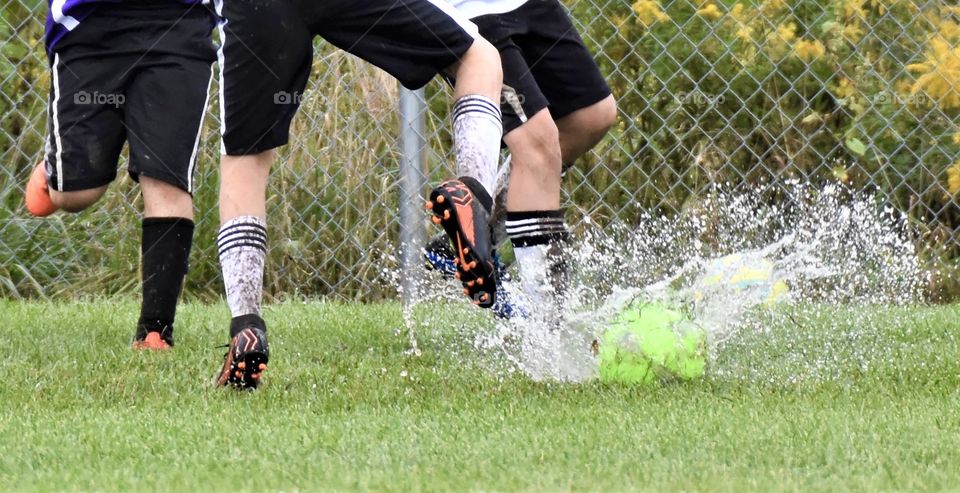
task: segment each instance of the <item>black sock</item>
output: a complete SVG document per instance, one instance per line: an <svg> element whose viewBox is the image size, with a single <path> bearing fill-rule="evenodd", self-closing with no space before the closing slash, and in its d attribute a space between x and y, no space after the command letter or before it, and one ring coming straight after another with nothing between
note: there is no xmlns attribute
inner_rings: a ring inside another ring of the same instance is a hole
<svg viewBox="0 0 960 493"><path fill-rule="evenodd" d="M141 314L137 330L137 340L145 337L148 332L159 332L167 343L173 345L173 327L177 304L188 268L188 262L194 230L194 222L184 218L145 218L142 224L142 280L143 294Z"/></svg>

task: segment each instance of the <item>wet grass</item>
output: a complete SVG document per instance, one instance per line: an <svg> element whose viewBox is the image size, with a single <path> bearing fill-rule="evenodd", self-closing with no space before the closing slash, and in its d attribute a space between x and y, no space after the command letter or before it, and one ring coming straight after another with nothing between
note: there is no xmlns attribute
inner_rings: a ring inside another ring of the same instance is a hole
<svg viewBox="0 0 960 493"><path fill-rule="evenodd" d="M134 300L96 301L61 304L0 301L3 384L0 389L0 483L6 491L311 491L324 490L429 491L466 490L505 491L610 490L691 491L806 491L953 490L960 482L960 343L960 307L882 309L869 319L871 348L895 347L868 365L838 359L833 378L788 382L781 379L722 378L650 388L628 388L599 384L545 385L516 376L494 375L450 356L440 338L421 338L422 356L408 356L397 305L289 303L268 308L274 355L264 388L251 394L213 388L209 382L220 363L228 313L223 305L187 305L178 319L177 348L168 354L136 354L126 347L138 309ZM802 319L803 328L773 320L769 338L756 333L735 344L717 360L729 368L748 366L778 375L778 360L806 352L811 357L833 350L846 338L808 335L836 330L836 319L867 320L836 309Z"/></svg>

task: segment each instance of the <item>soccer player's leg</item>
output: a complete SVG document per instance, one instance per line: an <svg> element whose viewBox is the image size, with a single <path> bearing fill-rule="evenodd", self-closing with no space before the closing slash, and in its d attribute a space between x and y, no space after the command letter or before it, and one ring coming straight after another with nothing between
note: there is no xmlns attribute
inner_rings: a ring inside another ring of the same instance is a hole
<svg viewBox="0 0 960 493"><path fill-rule="evenodd" d="M558 314L564 306L567 289L567 263L564 247L569 237L560 203L561 157L558 131L548 108L536 109L543 103L535 103L538 92L536 86L528 86L524 89L529 97L525 108L516 108L525 120L507 132L504 139L511 153L512 170L506 201L506 232L511 241L519 270L521 284L530 312L546 316ZM525 111L537 111L527 119ZM523 73L508 69L507 74Z"/></svg>
<svg viewBox="0 0 960 493"><path fill-rule="evenodd" d="M478 35L475 26L446 3L427 0L402 0L395 2L325 2L315 6L315 32L334 44L382 68L398 79L406 87L413 89L421 87L439 73L447 71L457 77L456 100L453 110L454 145L456 150L458 178L445 181L430 194L429 208L449 236L457 256L457 271L466 293L479 305L489 307L495 302L496 278L489 221L502 129L499 106L496 102L502 81L502 74L496 50Z"/></svg>
<svg viewBox="0 0 960 493"><path fill-rule="evenodd" d="M566 10L558 0L546 0L524 4L516 13L531 30L524 38L522 47L532 75L549 104L559 132L561 149L565 172L578 159L599 143L616 121L617 111L615 100L592 55L577 32Z"/></svg>
<svg viewBox="0 0 960 493"><path fill-rule="evenodd" d="M130 156L128 171L132 178L139 181L144 201L141 250L142 296L141 312L132 344L134 348L160 350L174 346L174 326L177 305L187 272L194 231L192 195L195 189L194 178L203 124L212 80L215 51L211 42L212 19L208 11L198 6L171 7L155 12L154 20L143 22L139 30L148 42L126 90L125 122Z"/></svg>
<svg viewBox="0 0 960 493"><path fill-rule="evenodd" d="M232 0L217 2L221 43L219 55L220 69L222 142L220 204L221 225L217 241L227 300L231 315L229 348L216 380L217 384L245 388L257 388L269 357L265 322L261 315L262 291L267 248L266 189L275 148L287 144L290 123L299 106L300 97L308 79L312 60L312 38L301 10L288 0Z"/></svg>
<svg viewBox="0 0 960 493"><path fill-rule="evenodd" d="M561 152L565 171L569 170L577 160L596 146L606 135L617 119L617 108L614 96L610 95L605 98L588 106L578 109L555 121L559 134Z"/></svg>
<svg viewBox="0 0 960 493"><path fill-rule="evenodd" d="M24 202L29 213L38 217L47 216L60 209L70 212L79 212L93 204L104 194L109 183L115 179L117 162L125 137L122 121L122 82L116 78L117 66L123 59L109 58L92 63L84 59L86 47L83 42L91 26L82 26L60 43L50 59L51 83L48 107L48 135L44 158L35 167L25 188Z"/></svg>

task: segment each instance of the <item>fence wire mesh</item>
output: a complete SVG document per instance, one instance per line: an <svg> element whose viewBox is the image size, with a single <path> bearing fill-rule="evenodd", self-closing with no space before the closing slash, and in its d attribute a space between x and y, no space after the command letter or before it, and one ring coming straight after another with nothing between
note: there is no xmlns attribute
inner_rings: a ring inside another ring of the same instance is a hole
<svg viewBox="0 0 960 493"><path fill-rule="evenodd" d="M643 212L679 214L717 183L747 191L759 184L776 185L795 178L816 183L842 182L854 188L875 190L891 205L909 214L924 234L923 241L938 258L957 258L960 214L955 198L960 188L960 7L940 1L899 0L570 0L565 2L584 40L592 50L617 99L620 120L607 137L566 176L564 185L573 224L588 216L596 223L618 220L630 224ZM269 190L270 256L266 282L268 296L327 296L342 299L376 299L396 295L380 278L398 247L400 157L397 83L376 69L318 40L312 80L293 126L291 143L280 151ZM30 169L42 155L50 77L42 40L46 3L33 0L0 0L0 160L0 295L10 298L27 297L73 298L78 296L131 292L138 290L140 197L137 188L122 172L102 202L82 214L32 220L22 208L22 192ZM216 253L219 128L215 95L202 139L195 199L198 226L186 296L213 299L222 289ZM429 181L443 177L451 168L447 116L451 92L438 80L427 87L426 156Z"/></svg>

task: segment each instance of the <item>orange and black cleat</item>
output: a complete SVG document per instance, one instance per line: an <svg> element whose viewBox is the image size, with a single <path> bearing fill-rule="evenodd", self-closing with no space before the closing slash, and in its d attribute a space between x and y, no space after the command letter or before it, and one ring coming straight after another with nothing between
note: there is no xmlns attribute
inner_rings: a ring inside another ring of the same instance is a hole
<svg viewBox="0 0 960 493"><path fill-rule="evenodd" d="M53 202L49 194L45 161L40 161L35 167L31 174L25 189L24 201L26 208L31 215L38 217L45 217L51 215L59 209Z"/></svg>
<svg viewBox="0 0 960 493"><path fill-rule="evenodd" d="M135 339L132 343L132 349L137 350L164 351L171 349L172 344L162 337L159 332L154 331L146 333L142 338Z"/></svg>
<svg viewBox="0 0 960 493"><path fill-rule="evenodd" d="M221 386L232 386L239 389L255 389L260 384L263 372L266 370L269 357L269 350L265 331L258 328L251 327L241 330L231 340L228 351L225 355L223 366L217 380L217 384Z"/></svg>
<svg viewBox="0 0 960 493"><path fill-rule="evenodd" d="M433 215L433 222L442 226L451 242L455 254L454 263L458 280L463 284L465 294L472 299L475 304L485 308L492 308L496 300L497 274L494 258L490 220L492 205L492 199L479 182L470 177L463 177L457 180L446 181L432 191L426 207Z"/></svg>

